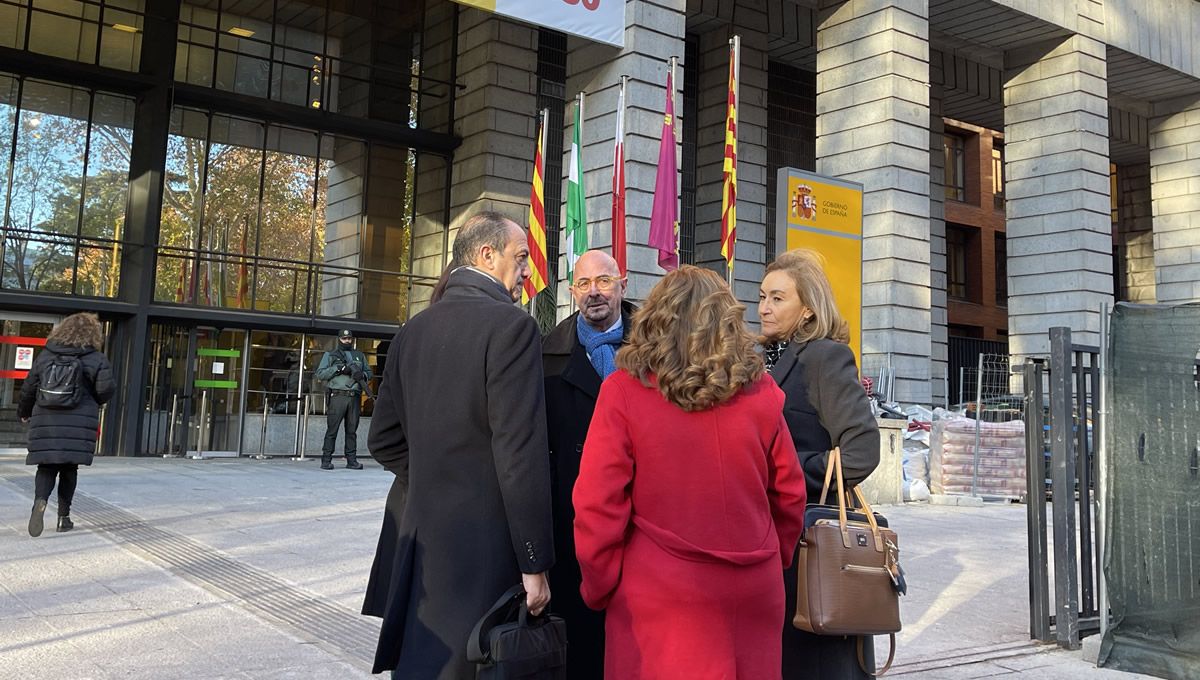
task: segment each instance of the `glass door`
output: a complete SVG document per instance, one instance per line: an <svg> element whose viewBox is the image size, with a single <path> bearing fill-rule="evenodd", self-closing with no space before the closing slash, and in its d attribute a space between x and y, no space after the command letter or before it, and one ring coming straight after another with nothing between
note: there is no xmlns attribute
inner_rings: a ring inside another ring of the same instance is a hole
<svg viewBox="0 0 1200 680"><path fill-rule="evenodd" d="M0 449L24 449L26 445L27 429L17 416L17 407L20 390L36 355L42 350L48 336L60 317L43 315L28 315L12 312L4 312L5 320L0 323Z"/></svg>

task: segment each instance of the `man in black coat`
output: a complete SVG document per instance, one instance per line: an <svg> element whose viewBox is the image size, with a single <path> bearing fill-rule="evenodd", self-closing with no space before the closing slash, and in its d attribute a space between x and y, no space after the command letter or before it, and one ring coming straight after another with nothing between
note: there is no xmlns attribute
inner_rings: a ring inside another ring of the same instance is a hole
<svg viewBox="0 0 1200 680"><path fill-rule="evenodd" d="M589 251L581 256L576 265L571 293L579 310L563 321L544 339L542 349L552 470L556 565L550 576L551 589L555 594L554 611L565 618L568 628L568 677L572 680L600 680L603 676L604 614L588 609L580 594L581 576L574 545L572 491L579 472L581 454L602 380L614 369L612 358L628 336L634 307L623 301L627 282L621 275L616 261L604 251Z"/></svg>
<svg viewBox="0 0 1200 680"><path fill-rule="evenodd" d="M370 583L372 597L383 597L382 626L373 672L394 669L393 677L415 680L471 680L476 668L466 659L467 639L474 624L509 587L523 583L531 612L538 613L549 603L550 591L546 573L554 563L549 464L537 323L513 303L529 273L527 235L517 224L495 213L483 212L469 219L459 231L454 248L455 262L471 262L450 275L442 300L413 317L392 340L368 441L373 458L395 474L404 494L389 495L389 503L402 502L403 508L388 507L388 512L402 518L394 547L381 540L376 563L390 561L390 568L375 572L376 579L386 574L389 584ZM376 610L370 601L363 610Z"/></svg>

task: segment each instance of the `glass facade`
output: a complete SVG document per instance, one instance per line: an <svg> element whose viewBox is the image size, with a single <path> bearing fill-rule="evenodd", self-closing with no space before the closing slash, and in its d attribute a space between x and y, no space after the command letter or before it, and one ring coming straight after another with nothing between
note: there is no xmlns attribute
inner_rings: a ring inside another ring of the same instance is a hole
<svg viewBox="0 0 1200 680"><path fill-rule="evenodd" d="M173 113L167 156L154 298L160 301L306 315L348 317L382 321L402 320L407 314L409 259L417 151L392 146L178 107Z"/></svg>
<svg viewBox="0 0 1200 680"><path fill-rule="evenodd" d="M116 293L119 274L122 225L125 219L133 122L133 100L128 97L0 74L0 212L3 216L3 238L0 242L0 288L112 298Z"/></svg>
<svg viewBox="0 0 1200 680"><path fill-rule="evenodd" d="M350 325L373 363L376 346L426 303L447 258L452 107L457 6L443 0L398 3L381 0L202 0L146 6L145 0L0 0L0 47L25 52L21 60L0 70L0 309L7 319L23 307L46 308L54 319L76 309L96 309L113 326L114 364L146 362L147 374L108 408L122 453L189 452L291 453L300 448L309 424L300 403L311 401L312 426L320 426L323 394L310 375L339 326ZM24 376L12 374L0 390L12 392Z"/></svg>
<svg viewBox="0 0 1200 680"><path fill-rule="evenodd" d="M63 59L127 71L136 71L139 65L143 26L143 3L139 0L0 0L0 46L20 49Z"/></svg>

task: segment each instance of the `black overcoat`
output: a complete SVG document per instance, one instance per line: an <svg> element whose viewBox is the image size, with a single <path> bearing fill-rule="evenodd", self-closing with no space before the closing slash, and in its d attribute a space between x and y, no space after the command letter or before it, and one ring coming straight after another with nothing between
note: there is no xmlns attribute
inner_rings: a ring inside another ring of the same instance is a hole
<svg viewBox="0 0 1200 680"><path fill-rule="evenodd" d="M393 339L369 436L371 456L397 475L397 483L406 488L402 510L387 508L400 521L395 546L381 545L377 561L390 560L388 586L373 593L387 592L373 672L395 669L397 678L416 680L468 680L475 677L475 667L466 660L467 637L472 627L503 592L520 581L520 574L549 571L554 561L549 472L539 334L535 320L519 308L500 284L479 271L463 268L451 275L444 298L412 318Z"/></svg>
<svg viewBox="0 0 1200 680"><path fill-rule="evenodd" d="M578 311L557 325L543 340L542 357L545 376L546 409L551 460L556 564L550 575L553 611L563 616L568 626L568 677L572 680L603 679L604 614L586 607L580 594L581 576L574 545L572 491L579 472L581 455L601 384L601 378L592 365L577 335ZM634 306L622 302L623 335L628 338Z"/></svg>
<svg viewBox="0 0 1200 680"><path fill-rule="evenodd" d="M835 444L841 447L846 486L854 486L866 479L879 463L880 435L866 393L860 384L852 350L847 345L826 339L790 344L772 370L772 375L785 394L784 414L806 478L809 503L819 503L825 473L827 453ZM794 628L791 623L796 604L797 570L794 562L785 572L785 615L783 645L783 680L869 680L859 666L854 637L818 636ZM868 651L865 661L873 664L874 656Z"/></svg>
<svg viewBox="0 0 1200 680"><path fill-rule="evenodd" d="M29 418L27 465L64 464L91 465L95 451L99 425L99 407L113 396L115 389L110 363L102 353L90 347L74 347L48 342L44 350L39 353L22 385L18 405L18 417ZM70 409L47 409L36 404L36 397L42 374L57 355L78 357L84 381L79 403Z"/></svg>

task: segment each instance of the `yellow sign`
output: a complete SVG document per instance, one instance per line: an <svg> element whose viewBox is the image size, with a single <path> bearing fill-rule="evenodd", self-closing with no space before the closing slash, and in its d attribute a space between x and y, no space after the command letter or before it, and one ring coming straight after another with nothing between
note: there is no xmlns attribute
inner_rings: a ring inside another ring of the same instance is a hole
<svg viewBox="0 0 1200 680"><path fill-rule="evenodd" d="M802 247L814 250L822 254L826 262L826 273L832 286L836 304L849 325L851 346L861 369L862 303L862 185L792 168L781 168L777 177L776 222L777 236L776 243L784 245L787 250Z"/></svg>

